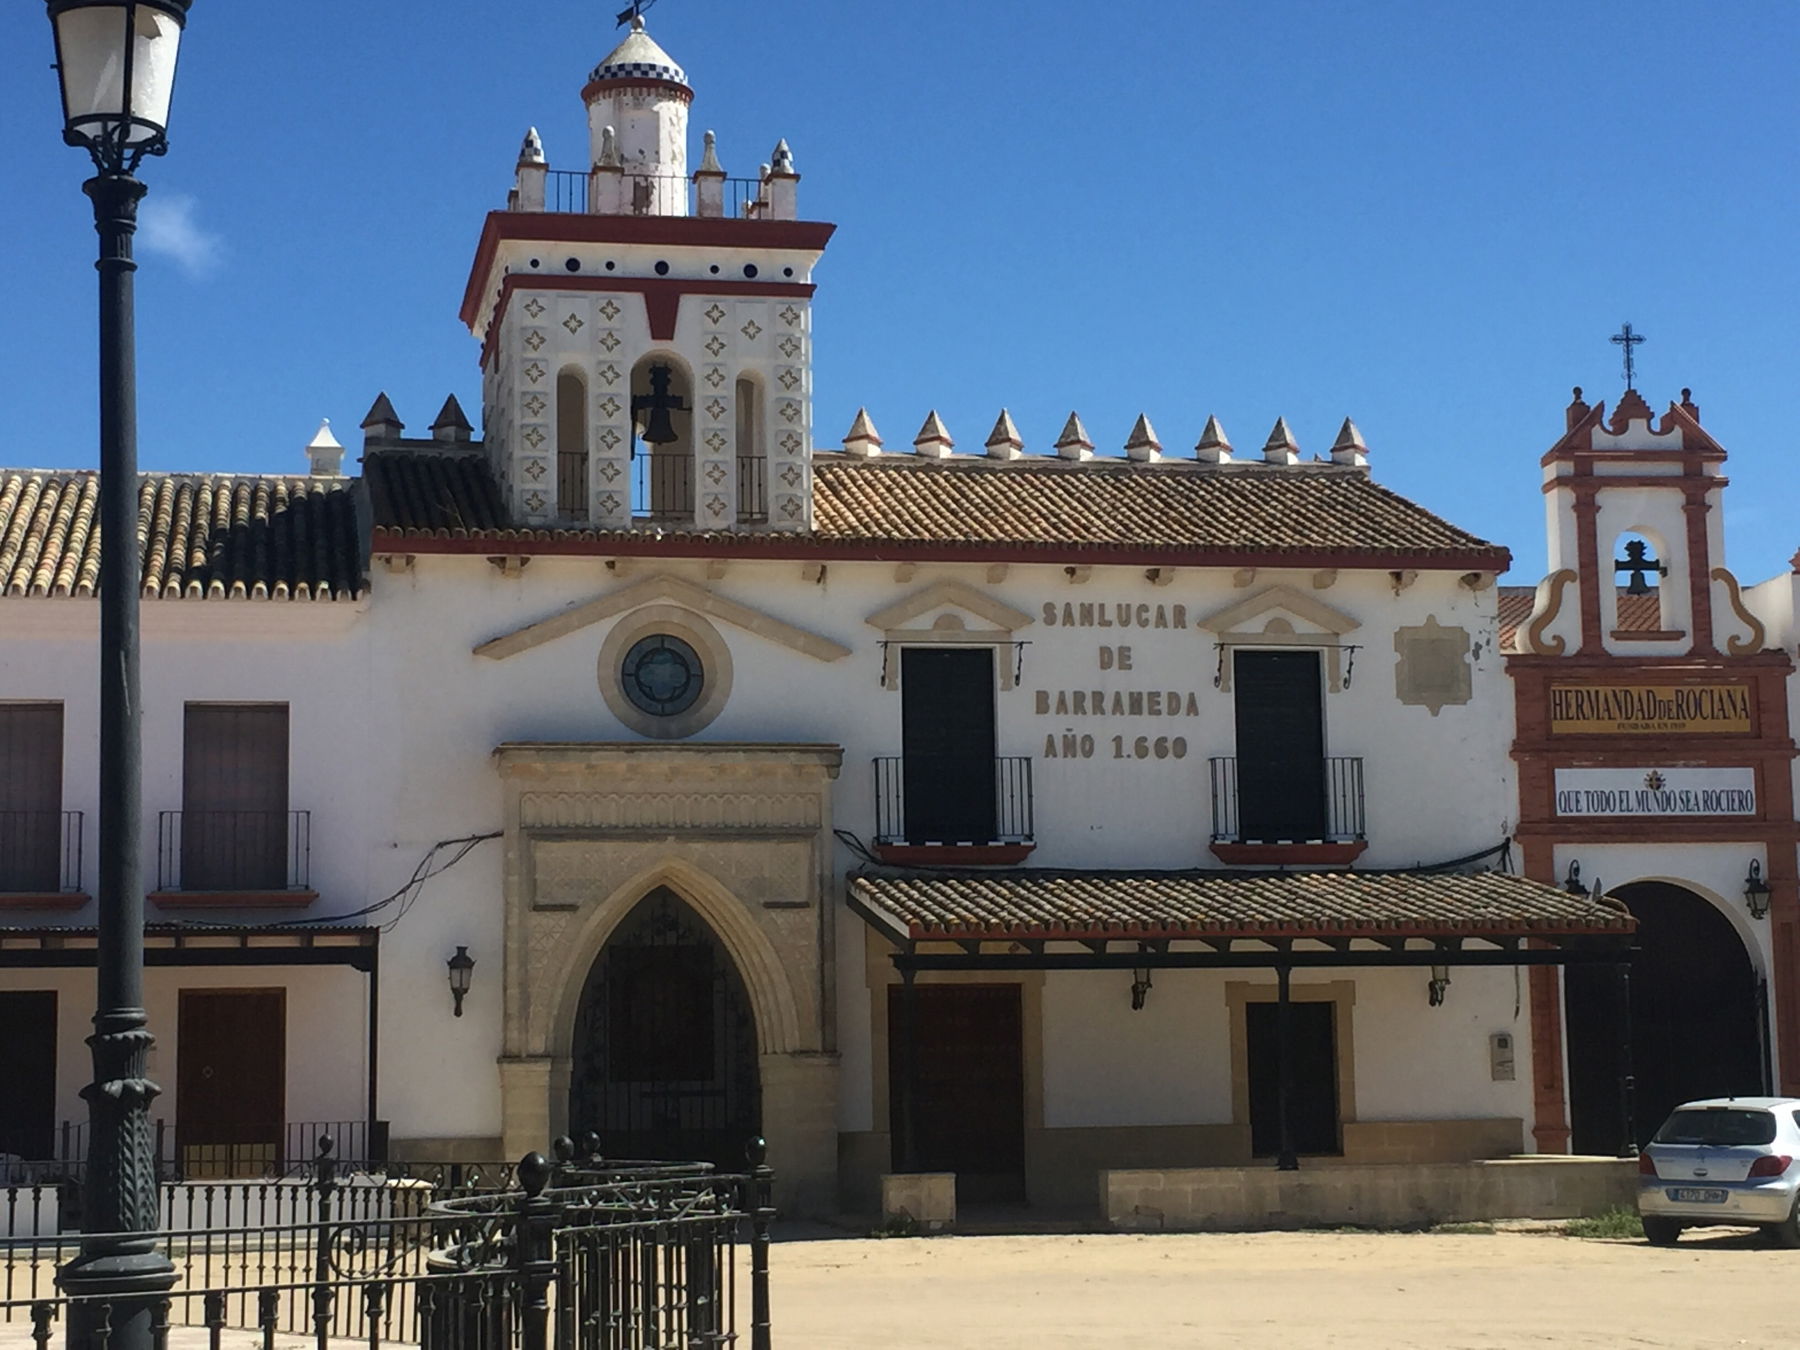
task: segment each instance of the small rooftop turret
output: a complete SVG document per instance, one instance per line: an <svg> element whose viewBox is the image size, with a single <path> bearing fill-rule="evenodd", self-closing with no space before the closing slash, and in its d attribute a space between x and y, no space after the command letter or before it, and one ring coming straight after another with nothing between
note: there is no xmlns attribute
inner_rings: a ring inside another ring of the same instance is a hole
<svg viewBox="0 0 1800 1350"><path fill-rule="evenodd" d="M1155 463L1160 460L1163 447L1146 415L1140 413L1125 447L1127 457L1135 462Z"/></svg>
<svg viewBox="0 0 1800 1350"><path fill-rule="evenodd" d="M471 439L473 429L453 393L446 400L430 429L434 438L440 442L465 443Z"/></svg>
<svg viewBox="0 0 1800 1350"><path fill-rule="evenodd" d="M1278 418L1262 450L1264 461L1269 464L1294 465L1300 462L1300 448L1283 416Z"/></svg>
<svg viewBox="0 0 1800 1350"><path fill-rule="evenodd" d="M852 425L842 442L845 453L860 458L871 458L881 455L883 442L865 408L859 408Z"/></svg>
<svg viewBox="0 0 1800 1350"><path fill-rule="evenodd" d="M1346 417L1329 453L1334 464L1368 468L1368 448L1359 430L1351 419Z"/></svg>
<svg viewBox="0 0 1800 1350"><path fill-rule="evenodd" d="M937 459L949 458L955 443L937 412L932 409L914 440L915 453L923 457Z"/></svg>
<svg viewBox="0 0 1800 1350"><path fill-rule="evenodd" d="M394 407L386 393L382 391L361 423L366 446L374 442L399 441L404 431L404 423L400 420Z"/></svg>
<svg viewBox="0 0 1800 1350"><path fill-rule="evenodd" d="M1196 458L1202 462L1219 463L1230 462L1233 449L1217 417L1209 416L1195 450Z"/></svg>
<svg viewBox="0 0 1800 1350"><path fill-rule="evenodd" d="M1082 461L1093 458L1094 446L1077 412L1072 411L1054 446L1060 458L1076 461Z"/></svg>
<svg viewBox="0 0 1800 1350"><path fill-rule="evenodd" d="M330 429L329 418L322 420L318 430L305 449L308 457L310 477L335 478L342 476L342 462L345 449L336 439Z"/></svg>
<svg viewBox="0 0 1800 1350"><path fill-rule="evenodd" d="M1022 439L1009 411L1003 408L985 445L989 457L1002 460L1013 460L1022 457L1024 452Z"/></svg>

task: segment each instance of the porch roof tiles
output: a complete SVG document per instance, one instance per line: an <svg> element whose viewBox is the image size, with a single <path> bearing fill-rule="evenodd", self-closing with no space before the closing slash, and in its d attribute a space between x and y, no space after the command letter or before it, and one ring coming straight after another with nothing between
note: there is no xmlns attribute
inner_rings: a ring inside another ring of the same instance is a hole
<svg viewBox="0 0 1800 1350"><path fill-rule="evenodd" d="M890 934L912 940L989 938L1065 940L1203 938L1519 937L1630 934L1635 926L1625 906L1611 899L1576 896L1556 887L1503 873L1348 872L1086 871L1017 870L852 875L849 885L851 903Z"/></svg>

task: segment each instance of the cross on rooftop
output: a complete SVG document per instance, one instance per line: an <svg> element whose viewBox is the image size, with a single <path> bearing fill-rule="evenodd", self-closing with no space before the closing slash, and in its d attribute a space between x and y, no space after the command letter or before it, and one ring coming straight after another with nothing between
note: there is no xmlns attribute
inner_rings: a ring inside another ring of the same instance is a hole
<svg viewBox="0 0 1800 1350"><path fill-rule="evenodd" d="M1633 388L1635 376L1634 347L1647 341L1646 337L1633 331L1633 326L1628 322L1624 322L1621 333L1612 336L1610 340L1624 349L1624 364L1623 371L1627 389Z"/></svg>
<svg viewBox="0 0 1800 1350"><path fill-rule="evenodd" d="M628 24L636 25L641 24L643 12L652 6L657 0L630 0L629 7L617 14L617 26L624 26Z"/></svg>

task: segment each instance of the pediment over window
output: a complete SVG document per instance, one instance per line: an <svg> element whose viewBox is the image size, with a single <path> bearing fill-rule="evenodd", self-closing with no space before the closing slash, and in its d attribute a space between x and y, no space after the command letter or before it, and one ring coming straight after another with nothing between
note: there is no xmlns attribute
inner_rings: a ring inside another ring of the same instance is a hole
<svg viewBox="0 0 1800 1350"><path fill-rule="evenodd" d="M848 657L850 648L798 627L754 607L723 597L703 586L674 575L656 574L475 646L473 654L500 661L563 637L579 630L649 604L667 602L729 624L825 663Z"/></svg>
<svg viewBox="0 0 1800 1350"><path fill-rule="evenodd" d="M906 644L965 644L1010 646L1017 641L1015 633L1035 622L1032 616L964 583L947 579L927 586L867 616L865 622L883 633L883 687L897 690L900 681L896 647ZM1002 659L996 662L1002 690L1013 688L1017 662Z"/></svg>
<svg viewBox="0 0 1800 1350"><path fill-rule="evenodd" d="M1342 638L1362 626L1359 620L1315 597L1286 584L1277 584L1197 620L1196 628L1215 634L1220 652L1218 687L1230 692L1234 663L1228 658L1233 647L1303 647L1324 650L1327 684L1331 692L1338 692L1345 686L1344 652L1356 650Z"/></svg>

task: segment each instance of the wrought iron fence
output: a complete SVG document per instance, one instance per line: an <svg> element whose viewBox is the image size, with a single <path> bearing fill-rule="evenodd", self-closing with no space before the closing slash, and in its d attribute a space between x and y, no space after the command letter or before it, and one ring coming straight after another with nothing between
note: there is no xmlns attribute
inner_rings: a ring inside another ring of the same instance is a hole
<svg viewBox="0 0 1800 1350"><path fill-rule="evenodd" d="M321 1350L333 1339L356 1339L375 1350L384 1342L406 1342L430 1350L595 1350L736 1345L740 1246L748 1239L752 1350L768 1350L772 1172L754 1140L749 1172L722 1175L706 1164L628 1162L580 1155L569 1140L558 1140L555 1162L531 1154L516 1166L517 1188L425 1200L420 1193L362 1187L343 1177L329 1149L322 1149L301 1192L304 1219L249 1228L171 1225L156 1238L177 1269L174 1287L148 1299L154 1344L165 1347L170 1327L204 1328L211 1350L219 1350L226 1329L255 1330L267 1348L277 1334L309 1335ZM57 1294L53 1277L80 1247L76 1236L50 1235L0 1244L0 1324L27 1324L39 1350L46 1350L57 1323L74 1319L106 1329L131 1309Z"/></svg>
<svg viewBox="0 0 1800 1350"><path fill-rule="evenodd" d="M740 523L761 524L769 521L769 503L766 456L742 454L737 457L737 518Z"/></svg>
<svg viewBox="0 0 1800 1350"><path fill-rule="evenodd" d="M691 177L629 173L621 174L621 208L618 214L710 215ZM566 213L590 213L591 174L578 171L550 170L546 172L546 211ZM756 178L727 178L722 180L718 215L729 218L755 218L768 212L763 182Z"/></svg>
<svg viewBox="0 0 1800 1350"><path fill-rule="evenodd" d="M639 520L675 524L692 524L695 516L694 473L693 455L685 453L661 453L651 450L640 450L634 461L632 506L634 517Z"/></svg>
<svg viewBox="0 0 1800 1350"><path fill-rule="evenodd" d="M0 893L56 894L80 892L83 843L83 813L76 811L0 811Z"/></svg>
<svg viewBox="0 0 1800 1350"><path fill-rule="evenodd" d="M1217 842L1250 842L1295 841L1296 833L1327 842L1352 842L1364 839L1366 831L1362 759L1358 757L1326 757L1320 766L1318 819L1297 832L1289 822L1262 821L1254 809L1246 816L1240 805L1239 760L1235 757L1216 757L1209 760L1212 803L1212 839ZM1289 784L1294 795L1316 789L1312 783ZM1310 826L1314 823L1318 828L1316 835Z"/></svg>
<svg viewBox="0 0 1800 1350"><path fill-rule="evenodd" d="M968 760L941 764L928 757L887 756L874 759L877 818L874 842L881 844L928 843L1016 844L1034 842L1034 801L1031 757L997 757L992 760L993 792L990 816L986 799L972 798L966 812L954 809L954 800L943 791L947 779L969 771ZM922 822L918 800L908 809L909 775L913 791L929 799L933 806L930 820Z"/></svg>
<svg viewBox="0 0 1800 1350"><path fill-rule="evenodd" d="M169 892L305 890L310 886L310 811L166 811L159 814L158 849L158 890Z"/></svg>

